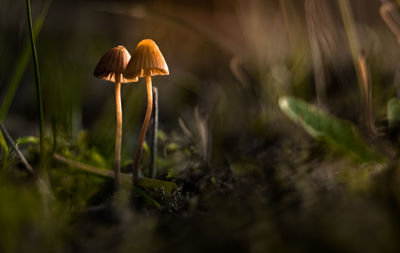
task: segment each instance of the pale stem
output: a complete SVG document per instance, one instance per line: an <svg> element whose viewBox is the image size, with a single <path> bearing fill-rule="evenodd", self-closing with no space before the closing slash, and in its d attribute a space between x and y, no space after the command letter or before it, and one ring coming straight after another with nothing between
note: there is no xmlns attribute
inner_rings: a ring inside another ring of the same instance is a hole
<svg viewBox="0 0 400 253"><path fill-rule="evenodd" d="M147 99L147 107L145 116L140 132L137 149L136 154L136 155L132 169L132 181L134 185L137 183L138 177L140 160L142 152L143 146L144 141L149 123L151 118L153 102L152 86L151 77L150 75L146 75L146 79Z"/></svg>
<svg viewBox="0 0 400 253"><path fill-rule="evenodd" d="M121 85L120 81L121 77L119 73L115 78L115 88L116 110L116 130L115 151L114 171L115 179L114 177L114 182L115 190L118 190L120 182L121 168L121 153L122 131L122 112L121 95L120 88L121 90Z"/></svg>
<svg viewBox="0 0 400 253"><path fill-rule="evenodd" d="M156 168L155 166L157 154L157 142L158 122L158 89L155 87L153 87L153 108L154 106L152 117L153 120L151 136L151 158L150 163L149 176L150 178L154 178L156 173Z"/></svg>

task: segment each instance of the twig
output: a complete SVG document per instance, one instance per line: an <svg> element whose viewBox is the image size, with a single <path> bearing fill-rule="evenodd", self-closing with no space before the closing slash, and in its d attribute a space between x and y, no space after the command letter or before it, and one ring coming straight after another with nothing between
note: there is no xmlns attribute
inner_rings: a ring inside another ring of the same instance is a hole
<svg viewBox="0 0 400 253"><path fill-rule="evenodd" d="M21 161L28 172L35 177L36 177L36 173L32 167L28 162L10 135L2 122L0 122L0 126L1 130L4 134L8 141L16 152ZM53 198L53 196L47 184L44 182L42 178L38 177L37 178L37 185L39 189L40 192L45 196L49 196L49 197Z"/></svg>
<svg viewBox="0 0 400 253"><path fill-rule="evenodd" d="M101 169L91 166L75 161L68 159L58 154L53 154L53 157L57 160L64 163L69 165L72 167L74 167L82 169L86 171L100 175L111 178L114 178L114 174L113 171Z"/></svg>
<svg viewBox="0 0 400 253"><path fill-rule="evenodd" d="M2 122L0 122L0 126L1 130L4 134L6 138L16 152L17 154L27 171L33 175L35 174L35 171L25 158L21 151L20 151L18 147L15 143Z"/></svg>

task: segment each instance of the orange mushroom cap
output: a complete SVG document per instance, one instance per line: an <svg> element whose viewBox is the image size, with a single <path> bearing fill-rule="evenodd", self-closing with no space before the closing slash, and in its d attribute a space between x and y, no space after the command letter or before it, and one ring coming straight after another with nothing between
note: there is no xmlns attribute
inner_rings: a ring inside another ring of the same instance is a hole
<svg viewBox="0 0 400 253"><path fill-rule="evenodd" d="M102 57L99 61L96 67L94 72L94 76L108 81L115 82L115 76L120 75L124 72L127 65L131 57L131 56L125 47L121 45L118 46L111 49L105 54ZM138 81L138 77L131 78L121 77L120 83L136 82Z"/></svg>
<svg viewBox="0 0 400 253"><path fill-rule="evenodd" d="M143 39L137 46L133 54L131 59L128 64L123 75L126 78L144 77L147 75L153 76L158 75L169 75L169 70L166 62L159 48L153 40L149 39Z"/></svg>

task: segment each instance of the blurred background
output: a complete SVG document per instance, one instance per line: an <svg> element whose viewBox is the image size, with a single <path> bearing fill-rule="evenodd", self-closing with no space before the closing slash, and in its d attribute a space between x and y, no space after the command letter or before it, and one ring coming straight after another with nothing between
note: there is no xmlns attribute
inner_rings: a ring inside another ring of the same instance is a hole
<svg viewBox="0 0 400 253"><path fill-rule="evenodd" d="M314 142L303 130L289 121L279 108L278 101L281 96L290 95L299 97L334 115L354 123L367 136L367 130L362 122L361 98L351 47L352 42L365 52L370 72L372 91L372 110L377 127L385 127L387 101L398 94L400 48L394 35L378 13L382 2L375 0L349 0L357 35L352 38L344 22L338 0L241 0L185 1L181 0L139 1L124 1L88 0L84 1L34 0L31 5L34 25L41 19L44 25L37 30L37 49L43 92L46 131L48 140L56 133L63 151L78 156L83 152L85 162L111 169L114 157L115 119L114 84L93 77L94 69L100 57L112 47L124 45L131 54L140 40L150 38L157 43L169 66L170 75L153 77L153 84L159 89L159 177L182 183L185 207L174 215L146 213L141 223L133 218L126 224L135 227L142 244L132 246L127 239L120 252L127 252L132 249L161 253L171 245L178 251L193 250L231 250L239 252L263 252L267 249L291 252L298 246L301 253L331 248L333 252L395 252L398 247L394 239L400 232L393 210L398 210L399 190L384 196L389 201L380 204L378 190L361 180L361 174L346 173L338 180L338 171L362 167L331 153L325 145ZM38 135L38 115L36 109L35 87L24 1L2 0L0 4L0 116L13 138ZM125 173L132 161L146 106L145 82L122 84L123 126L122 160ZM83 239L71 239L75 232L67 233L74 246L65 249L82 252L99 249L103 238L105 245L100 252L115 246L115 235L104 232L103 227L89 239L86 247ZM214 188L188 180L184 174L200 168L204 161L213 172ZM91 185L84 184L67 192L60 188L58 193L69 209L90 206L90 201L75 199L74 192ZM371 190L359 196L353 192L353 188ZM383 150L393 156L398 151L395 146ZM180 226L180 233L170 238L176 223ZM150 250L153 236L160 246L155 250ZM15 97L7 102L6 97L11 97L10 86L15 88ZM4 194L4 198L20 194L11 187L10 194ZM66 226L80 227L67 218ZM369 236L374 239L366 246L361 246ZM395 141L386 136L378 143ZM54 185L63 177L53 175ZM78 145L80 149L69 150L70 145ZM193 240L183 235L194 233ZM30 198L23 195L21 203ZM82 231L90 230L86 223ZM323 221L313 222L314 216ZM227 197L229 204L221 204ZM372 233L365 237L364 230ZM91 150L89 156L83 149Z"/></svg>
<svg viewBox="0 0 400 253"><path fill-rule="evenodd" d="M307 21L313 26L322 67L325 73L323 103L333 112L357 122L359 102L356 81L348 41L338 6L335 1L314 1L306 14L304 1L216 1L195 2L175 1L51 1L37 44L43 89L46 125L50 129L52 120L60 130L75 138L80 130L87 130L93 145L99 146L104 154L111 155L113 151L114 107L113 85L93 77L93 70L101 56L112 47L122 44L132 53L138 42L145 38L152 38L160 47L171 70L170 76L155 78L154 83L160 90L160 128L168 132L178 128L178 117L193 121L194 108L198 107L210 118L216 144L232 141L228 136L236 136L236 141L251 131L264 131L263 135L270 135L270 129L276 125L277 101L280 95L296 94L312 102L316 100L312 56ZM374 103L385 103L395 92L393 82L399 51L395 38L379 16L379 1L361 1L351 1L358 28L360 45L367 53L373 74L374 96ZM26 24L24 2L16 3L4 0L2 4L1 39L1 95L5 94L29 39ZM16 136L38 134L32 67L31 62L25 68L14 100L10 105L5 123ZM142 82L123 85L124 133L124 153L132 153L146 103L144 86ZM46 1L34 1L32 5L34 21L46 6ZM376 113L384 118L378 106ZM238 145L227 145L232 149Z"/></svg>

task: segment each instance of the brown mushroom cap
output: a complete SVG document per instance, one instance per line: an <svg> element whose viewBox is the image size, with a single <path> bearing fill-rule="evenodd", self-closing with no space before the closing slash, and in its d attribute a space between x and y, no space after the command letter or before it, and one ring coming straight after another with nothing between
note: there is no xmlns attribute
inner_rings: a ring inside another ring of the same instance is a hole
<svg viewBox="0 0 400 253"><path fill-rule="evenodd" d="M127 65L131 57L131 56L125 47L120 45L111 49L105 54L102 57L99 61L96 67L94 72L94 76L108 81L115 82L115 76L120 75L124 72ZM134 82L138 81L137 77L133 78L129 78L121 77L121 83Z"/></svg>
<svg viewBox="0 0 400 253"><path fill-rule="evenodd" d="M153 40L149 39L143 39L137 46L132 56L132 58L129 62L123 74L125 78L143 77L147 75L153 76L158 75L169 75L169 72L167 64L159 48Z"/></svg>

